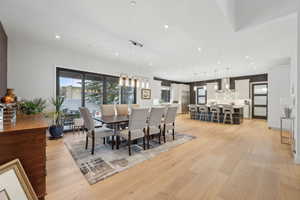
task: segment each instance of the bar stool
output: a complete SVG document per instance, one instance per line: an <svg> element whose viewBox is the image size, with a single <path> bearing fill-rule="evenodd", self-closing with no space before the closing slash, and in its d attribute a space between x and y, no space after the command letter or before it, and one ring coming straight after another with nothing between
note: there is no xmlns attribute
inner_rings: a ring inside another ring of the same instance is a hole
<svg viewBox="0 0 300 200"><path fill-rule="evenodd" d="M204 121L208 120L208 107L205 105L200 105L198 106L199 120L204 120Z"/></svg>
<svg viewBox="0 0 300 200"><path fill-rule="evenodd" d="M227 123L226 122L230 121L231 124L233 124L233 116L234 110L233 106L224 106L223 109L224 116L223 123Z"/></svg>
<svg viewBox="0 0 300 200"><path fill-rule="evenodd" d="M196 105L191 105L193 104L189 105L190 118L192 119L196 119L197 107Z"/></svg>
<svg viewBox="0 0 300 200"><path fill-rule="evenodd" d="M220 116L221 110L218 106L214 105L215 106L211 106L211 121L213 122L217 120L220 124Z"/></svg>

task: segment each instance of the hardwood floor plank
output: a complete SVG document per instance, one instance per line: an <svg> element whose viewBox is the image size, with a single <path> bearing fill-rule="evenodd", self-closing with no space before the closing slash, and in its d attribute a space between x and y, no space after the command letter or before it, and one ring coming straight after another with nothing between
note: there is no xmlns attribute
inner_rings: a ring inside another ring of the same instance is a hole
<svg viewBox="0 0 300 200"><path fill-rule="evenodd" d="M289 146L280 144L279 131L268 129L266 121L262 120L246 120L240 125L228 125L192 120L186 115L182 115L177 118L176 128L177 132L189 134L198 138L178 146L151 159L93 185L89 185L79 170L65 145L63 140L78 140L84 136L70 134L66 134L63 139L55 141L48 141L47 152L47 193L46 200L87 200L103 200L118 200L122 199L139 200L150 200L154 199L165 200L191 200L195 199L216 200L224 200L259 199L266 200L270 199L299 200L300 192L300 166L294 164L289 150Z"/></svg>

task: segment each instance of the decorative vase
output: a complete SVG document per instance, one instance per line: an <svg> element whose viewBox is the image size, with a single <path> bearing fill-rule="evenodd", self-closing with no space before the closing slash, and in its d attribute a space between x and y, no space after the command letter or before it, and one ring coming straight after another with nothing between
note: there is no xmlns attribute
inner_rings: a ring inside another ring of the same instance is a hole
<svg viewBox="0 0 300 200"><path fill-rule="evenodd" d="M10 89L12 88L8 89L7 90L6 94L1 100L1 102L6 104L15 103L17 100L16 95L14 93L14 89Z"/></svg>
<svg viewBox="0 0 300 200"><path fill-rule="evenodd" d="M50 125L49 132L51 136L50 139L57 139L62 138L63 134L63 128L64 130L63 126L59 125L52 125L51 127Z"/></svg>

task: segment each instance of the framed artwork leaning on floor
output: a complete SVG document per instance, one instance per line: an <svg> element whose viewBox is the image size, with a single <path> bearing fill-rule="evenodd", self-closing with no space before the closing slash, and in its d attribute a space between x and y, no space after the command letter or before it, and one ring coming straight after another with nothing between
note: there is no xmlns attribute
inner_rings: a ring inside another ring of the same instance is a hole
<svg viewBox="0 0 300 200"><path fill-rule="evenodd" d="M0 166L0 200L38 200L38 199L31 185L21 164L19 160L17 159Z"/></svg>

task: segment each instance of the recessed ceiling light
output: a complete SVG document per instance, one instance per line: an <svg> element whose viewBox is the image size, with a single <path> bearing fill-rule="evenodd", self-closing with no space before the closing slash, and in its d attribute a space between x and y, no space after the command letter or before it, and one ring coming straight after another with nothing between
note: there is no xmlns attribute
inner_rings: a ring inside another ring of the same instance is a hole
<svg viewBox="0 0 300 200"><path fill-rule="evenodd" d="M61 36L59 35L55 35L55 39L60 40L61 38Z"/></svg>
<svg viewBox="0 0 300 200"><path fill-rule="evenodd" d="M165 26L164 24L164 28L167 29L169 28L169 25L166 24Z"/></svg>
<svg viewBox="0 0 300 200"><path fill-rule="evenodd" d="M136 5L136 1L130 1L130 5L133 6L135 6Z"/></svg>
<svg viewBox="0 0 300 200"><path fill-rule="evenodd" d="M245 56L246 59L250 59L250 56Z"/></svg>
<svg viewBox="0 0 300 200"><path fill-rule="evenodd" d="M198 51L201 52L203 50L199 47L198 46Z"/></svg>

